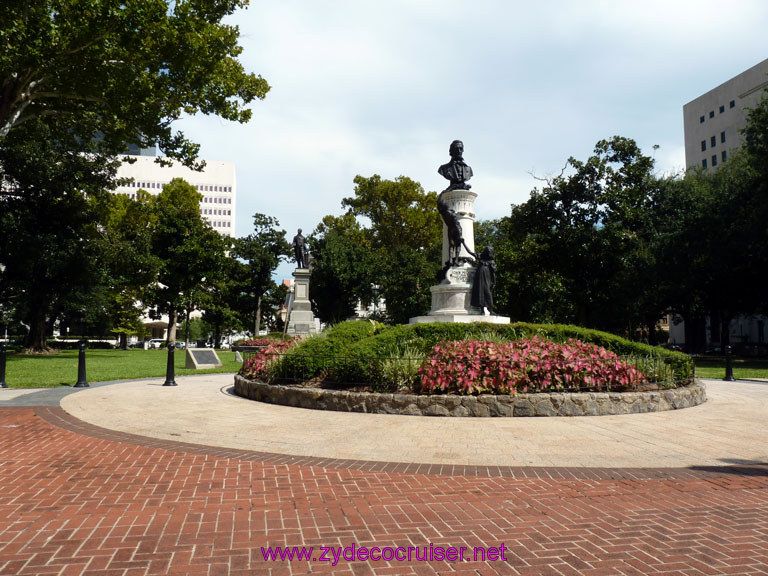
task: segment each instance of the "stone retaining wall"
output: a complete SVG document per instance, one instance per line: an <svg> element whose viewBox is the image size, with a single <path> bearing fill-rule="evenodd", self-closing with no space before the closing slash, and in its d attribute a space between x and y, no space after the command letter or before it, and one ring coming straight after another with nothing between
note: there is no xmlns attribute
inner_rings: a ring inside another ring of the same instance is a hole
<svg viewBox="0 0 768 576"><path fill-rule="evenodd" d="M394 394L385 394L329 390L287 385L272 385L246 379L236 374L235 379L235 393L239 396L267 403L304 408L350 412L440 416L509 417L548 416L596 416L654 412L686 408L706 402L705 386L699 382L680 388L660 391L638 392L538 393L509 396L484 395L474 396Z"/></svg>

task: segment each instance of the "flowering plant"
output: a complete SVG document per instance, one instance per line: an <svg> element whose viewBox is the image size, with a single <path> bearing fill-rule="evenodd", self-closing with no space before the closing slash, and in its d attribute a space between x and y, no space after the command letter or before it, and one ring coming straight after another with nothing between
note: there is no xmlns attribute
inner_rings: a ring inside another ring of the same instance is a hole
<svg viewBox="0 0 768 576"><path fill-rule="evenodd" d="M297 340L281 340L259 339L260 340L266 340L268 344L254 353L254 354L245 359L240 374L246 378L269 381L269 374L271 366L275 363L279 356L297 343ZM254 346L257 344L249 344Z"/></svg>
<svg viewBox="0 0 768 576"><path fill-rule="evenodd" d="M419 370L422 391L464 394L490 393L503 394L541 390L607 390L615 388L631 388L646 380L642 373L615 354L603 348L571 339L561 344L536 336L509 342L496 342L471 340L442 342L433 348Z"/></svg>
<svg viewBox="0 0 768 576"><path fill-rule="evenodd" d="M251 339L240 342L239 346L254 347L265 347L273 344L276 340L272 338L257 338L255 339Z"/></svg>

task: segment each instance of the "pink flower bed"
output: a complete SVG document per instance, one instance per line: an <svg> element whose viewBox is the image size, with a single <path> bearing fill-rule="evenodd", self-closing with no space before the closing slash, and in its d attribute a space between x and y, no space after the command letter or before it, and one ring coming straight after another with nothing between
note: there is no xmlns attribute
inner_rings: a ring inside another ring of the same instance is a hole
<svg viewBox="0 0 768 576"><path fill-rule="evenodd" d="M246 346L250 347L259 346L268 346L274 343L277 340L270 338L256 338L258 339L253 339L242 341L239 346Z"/></svg>
<svg viewBox="0 0 768 576"><path fill-rule="evenodd" d="M266 379L270 364L276 359L276 355L284 352L296 344L297 340L287 340L283 341L267 339L251 340L251 342L258 342L264 340L267 345L254 353L254 354L246 359L240 372L244 377L254 379ZM258 346L261 344L246 344L250 346Z"/></svg>
<svg viewBox="0 0 768 576"><path fill-rule="evenodd" d="M646 380L642 373L612 352L597 346L570 339L563 344L534 336L511 342L498 344L486 341L447 341L435 346L419 370L423 393L475 394L480 393L513 394L517 392L571 390L583 389L602 390L633 388Z"/></svg>

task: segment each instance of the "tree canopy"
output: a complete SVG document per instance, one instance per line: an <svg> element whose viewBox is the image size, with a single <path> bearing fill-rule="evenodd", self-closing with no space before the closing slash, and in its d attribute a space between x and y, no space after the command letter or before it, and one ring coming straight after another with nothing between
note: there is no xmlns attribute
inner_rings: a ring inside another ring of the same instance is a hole
<svg viewBox="0 0 768 576"><path fill-rule="evenodd" d="M356 176L353 196L342 199L342 207L347 208L347 214L338 218L328 215L312 234L315 262L312 274L313 287L322 285L320 292L314 287L311 294L317 314L323 321L338 320L343 315L353 310L358 299L365 304L372 302L374 283L380 286L380 294L385 300L388 320L395 323L407 323L409 318L423 314L430 309L429 287L434 284L440 261L442 223L436 208L437 196L436 192L426 192L418 182L404 176L389 180L374 175L370 177ZM326 294L326 290L339 290L337 299L333 300Z"/></svg>
<svg viewBox="0 0 768 576"><path fill-rule="evenodd" d="M56 137L67 148L97 149L108 154L122 152L129 143L145 146L158 145L165 155L192 164L199 148L171 126L182 114L212 114L243 123L252 115L245 105L266 94L270 86L261 77L245 72L237 57L240 53L238 26L221 23L224 17L247 5L247 0L159 0L151 2L127 2L123 0L8 0L0 3L0 141L31 119L51 119L64 128Z"/></svg>

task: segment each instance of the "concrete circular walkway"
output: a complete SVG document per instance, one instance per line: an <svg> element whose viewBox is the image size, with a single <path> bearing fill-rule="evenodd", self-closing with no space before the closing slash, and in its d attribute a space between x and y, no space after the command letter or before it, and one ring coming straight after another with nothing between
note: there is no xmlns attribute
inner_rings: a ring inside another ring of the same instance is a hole
<svg viewBox="0 0 768 576"><path fill-rule="evenodd" d="M233 375L208 375L177 378L178 387L162 387L162 379L126 382L89 389L61 398L61 408L75 417L96 426L137 435L196 444L298 456L369 461L490 466L635 468L675 468L768 462L768 426L764 423L768 409L768 383L741 381L733 383L706 380L708 400L704 405L679 411L634 415L570 418L443 418L316 411L265 404L233 396L227 391L233 384Z"/></svg>

